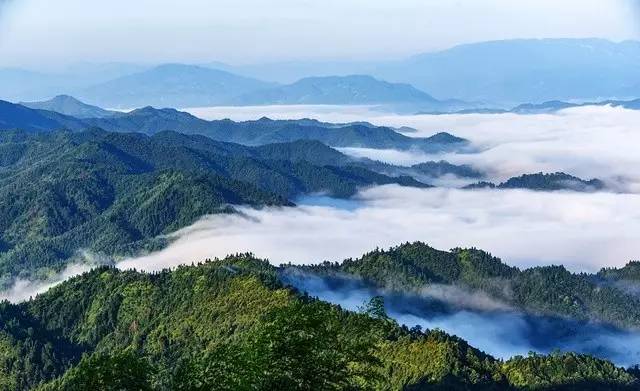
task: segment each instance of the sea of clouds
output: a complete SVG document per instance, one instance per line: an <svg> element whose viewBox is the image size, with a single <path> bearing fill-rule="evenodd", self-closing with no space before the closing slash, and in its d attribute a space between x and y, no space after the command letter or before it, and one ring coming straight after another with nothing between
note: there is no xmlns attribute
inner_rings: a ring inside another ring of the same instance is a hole
<svg viewBox="0 0 640 391"><path fill-rule="evenodd" d="M204 118L256 119L266 115L275 118L313 118L333 122L368 121L378 125L409 126L416 129L410 136L427 136L442 130L471 140L479 153L430 156L414 151L385 151L365 149L343 149L345 153L405 165L436 159L468 164L486 171L490 180L499 181L522 173L562 171L585 178L596 177L607 181L615 191L591 193L561 192L538 192L523 190L463 190L452 188L419 189L390 185L363 189L351 200L335 200L321 195L299 199L297 207L280 207L257 209L239 206L237 214L206 216L194 224L169 235L173 242L164 250L118 261L117 267L152 271L240 252L251 252L274 263L308 264L357 257L377 247L385 248L409 241L423 241L437 248L476 247L489 251L511 265L526 267L538 265L561 264L574 271L596 271L603 267L624 265L627 261L640 258L640 154L636 151L640 143L640 112L606 107L588 107L541 115L428 115L402 116L380 113L365 107L307 106L306 107L204 108L189 111ZM391 301L390 313L402 323L430 328L437 327L466 339L472 344L500 357L523 354L530 350L546 352L554 347L595 353L625 365L640 362L639 351L627 347L640 345L638 333L625 333L587 326L570 338L549 339L534 332L543 324L485 298L448 287L425 287L424 296L443 301L466 301L474 306L449 313L416 313ZM83 270L74 266L46 283L17 281L13 289L0 295L12 301L22 301ZM351 288L343 292L319 287L315 294L351 309L371 295L370 291Z"/></svg>

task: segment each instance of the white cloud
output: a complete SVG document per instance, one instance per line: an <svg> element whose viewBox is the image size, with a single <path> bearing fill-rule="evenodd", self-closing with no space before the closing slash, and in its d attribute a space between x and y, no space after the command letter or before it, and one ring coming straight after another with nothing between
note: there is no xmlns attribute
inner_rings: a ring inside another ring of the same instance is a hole
<svg viewBox="0 0 640 391"><path fill-rule="evenodd" d="M86 264L70 264L62 271L45 280L31 280L19 279L15 280L11 287L4 291L0 291L0 301L6 300L15 303L25 301L40 294L45 292L54 286L70 278L88 271L92 268Z"/></svg>

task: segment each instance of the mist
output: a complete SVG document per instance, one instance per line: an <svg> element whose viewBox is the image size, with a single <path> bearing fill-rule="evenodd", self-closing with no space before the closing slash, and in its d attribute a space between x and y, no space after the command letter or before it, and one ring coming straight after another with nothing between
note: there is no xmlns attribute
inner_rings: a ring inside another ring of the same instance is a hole
<svg viewBox="0 0 640 391"><path fill-rule="evenodd" d="M38 280L16 279L8 289L0 292L0 301L6 300L13 303L17 303L29 300L29 299L47 291L51 288L63 282L68 279L81 274L90 270L91 266L87 264L69 264L60 272L55 274L44 280Z"/></svg>
<svg viewBox="0 0 640 391"><path fill-rule="evenodd" d="M312 273L290 268L281 272L281 281L314 297L337 304L346 309L357 311L374 296L380 295L385 298L385 308L389 316L408 327L420 326L424 329L438 328L467 340L472 345L498 358L507 359L516 355L525 355L531 351L548 354L556 349L590 354L613 361L616 365L629 366L640 363L640 333L616 329L604 325L587 322L580 322L559 318L528 315L510 308L506 304L497 302L477 292L471 292L456 286L428 285L412 294L378 289L353 276L343 275L321 277Z"/></svg>

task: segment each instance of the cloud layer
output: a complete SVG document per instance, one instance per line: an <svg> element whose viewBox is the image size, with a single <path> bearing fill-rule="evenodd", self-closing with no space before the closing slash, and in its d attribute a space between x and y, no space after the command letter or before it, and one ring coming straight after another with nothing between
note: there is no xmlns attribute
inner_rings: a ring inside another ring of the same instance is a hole
<svg viewBox="0 0 640 391"><path fill-rule="evenodd" d="M482 248L504 258L508 263L522 266L556 263L562 263L575 270L596 270L604 266L619 266L640 255L640 195L601 193L589 194L564 192L550 193L515 190L487 190L467 191L455 189L414 189L391 185L364 190L358 195L359 207L344 209L327 206L302 206L295 208L242 209L242 214L209 216L175 234L176 241L163 251L123 262L121 266L152 270L234 253L251 251L274 262L312 263L327 260L338 261L348 257L356 257L376 247L386 247L409 241L424 241L438 248L447 249L459 246Z"/></svg>

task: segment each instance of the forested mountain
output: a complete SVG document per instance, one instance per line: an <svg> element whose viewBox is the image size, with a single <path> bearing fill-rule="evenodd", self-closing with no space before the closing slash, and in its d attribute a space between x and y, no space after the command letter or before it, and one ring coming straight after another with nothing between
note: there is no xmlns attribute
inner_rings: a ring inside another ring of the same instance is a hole
<svg viewBox="0 0 640 391"><path fill-rule="evenodd" d="M497 185L489 182L483 181L466 186L467 189L487 188L510 189L524 189L540 191L554 191L567 190L581 192L590 192L602 190L606 188L605 183L598 179L586 180L561 172L555 173L546 173L526 174L516 177L511 178L504 182Z"/></svg>
<svg viewBox="0 0 640 391"><path fill-rule="evenodd" d="M187 113L172 109L158 109L147 107L103 118L80 119L49 111L29 109L23 106L0 101L0 129L43 131L66 129L78 131L93 127L116 132L137 132L152 134L167 130L171 130L184 133L205 135L215 140L251 145L259 145L300 140L316 140L335 147L355 147L405 149L417 149L427 152L439 152L465 149L469 147L468 141L445 132L441 132L427 138L414 138L406 136L389 127L378 127L367 123L333 124L310 120L272 120L265 118L254 121L236 122L229 120L206 121Z"/></svg>
<svg viewBox="0 0 640 391"><path fill-rule="evenodd" d="M245 94L237 98L234 103L245 105L288 104L327 104L338 105L361 104L408 103L420 103L433 104L439 102L426 93L416 89L408 84L390 83L365 75L350 75L344 76L308 77L291 84Z"/></svg>
<svg viewBox="0 0 640 391"><path fill-rule="evenodd" d="M354 390L551 390L631 390L639 385L634 372L615 367L610 362L576 354L533 355L500 361L475 349L462 340L436 330L407 329L389 319L379 298L363 304L363 313L353 313L308 297L279 283L275 267L248 255L238 255L227 259L150 274L102 267L63 283L31 301L16 305L5 303L1 304L0 390L38 389L43 391L91 389L110 390L132 389L141 390L274 390Z"/></svg>
<svg viewBox="0 0 640 391"><path fill-rule="evenodd" d="M51 111L78 118L98 118L107 117L117 113L116 112L105 110L99 107L86 104L68 95L59 95L47 101L33 102L20 102L21 105L34 109Z"/></svg>
<svg viewBox="0 0 640 391"><path fill-rule="evenodd" d="M454 249L448 252L434 249L423 243L417 242L385 250L376 250L356 259L349 259L340 264L327 263L323 265L307 267L317 273L345 273L362 278L381 287L408 292L433 284L443 284L463 287L482 292L499 301L529 313L565 317L573 319L588 320L608 323L623 327L640 328L640 297L607 283L623 278L612 276L624 274L626 269L602 271L600 275L577 274L571 273L562 266L536 267L522 270L506 265L499 259L483 251L474 249Z"/></svg>
<svg viewBox="0 0 640 391"><path fill-rule="evenodd" d="M231 211L228 205L292 205L288 200L305 193L324 192L339 197L347 197L355 193L360 186L394 183L422 187L427 186L408 177L389 177L358 166L317 165L293 156L274 153L270 147L251 147L214 141L202 136L163 132L152 136L95 130L77 133L58 132L35 135L17 132L0 132L0 275L5 281L15 275L44 277L52 270L57 270L81 248L112 254L127 251L133 246L150 245L152 238L191 224L201 215ZM301 156L305 154L306 143L290 148Z"/></svg>
<svg viewBox="0 0 640 391"><path fill-rule="evenodd" d="M618 281L631 281L640 282L640 261L631 261L622 268L617 269L613 268L605 268L600 271L598 275L606 279L612 279Z"/></svg>

